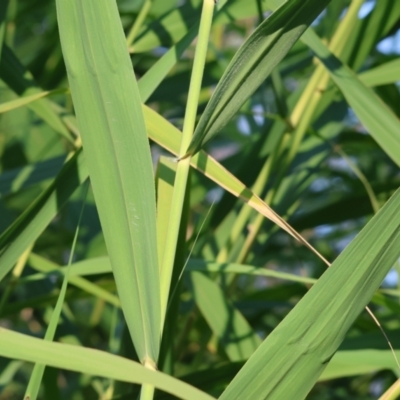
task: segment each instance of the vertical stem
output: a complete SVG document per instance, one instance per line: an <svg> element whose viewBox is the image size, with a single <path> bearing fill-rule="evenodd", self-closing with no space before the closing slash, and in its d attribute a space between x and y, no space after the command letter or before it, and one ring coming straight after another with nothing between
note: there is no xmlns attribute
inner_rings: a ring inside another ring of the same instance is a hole
<svg viewBox="0 0 400 400"><path fill-rule="evenodd" d="M145 385L142 385L140 395L140 400L150 400L154 398L154 394L155 390L154 386L151 386L147 384L143 384Z"/></svg>
<svg viewBox="0 0 400 400"><path fill-rule="evenodd" d="M306 132L313 121L314 116L324 91L329 83L330 78L329 74L322 65L318 65L290 116L290 125L294 127L287 147L287 155L280 166L275 188L270 190L264 200L267 204L271 204L278 187L295 157ZM353 0L343 20L337 29L329 44L329 48L335 55L340 56L344 49L346 43L345 39L350 33L364 0ZM251 226L251 230L238 257L237 262L245 262L249 252L264 222L264 217L258 214ZM236 228L234 232L241 231L247 221L245 220ZM284 149L280 149L281 154Z"/></svg>
<svg viewBox="0 0 400 400"><path fill-rule="evenodd" d="M163 329L169 294L178 236L187 181L190 165L190 157L179 160L174 185L174 189L168 227L168 235L166 239L165 249L160 273L161 307L161 329ZM194 58L194 62L191 79L184 121L182 139L180 149L180 156L184 155L190 143L193 134L197 112L198 102L206 57L211 26L215 2L212 0L204 0L203 5L198 39Z"/></svg>
<svg viewBox="0 0 400 400"><path fill-rule="evenodd" d="M152 0L145 0L145 1L132 27L127 37L127 44L130 52L134 51L131 47L133 43L136 38L139 31L144 21L150 10L152 4Z"/></svg>
<svg viewBox="0 0 400 400"><path fill-rule="evenodd" d="M161 335L163 330L167 309L172 275L178 239L187 182L189 174L190 162L191 157L178 161L175 179L168 225L168 234L166 238L164 253L161 261L160 276L161 318ZM193 69L191 77L187 103L186 107L180 151L180 156L184 155L190 143L193 134L197 112L198 103L206 58L214 8L214 0L203 0L203 5L198 38L195 52ZM141 391L140 400L151 400L154 396L154 388L148 385L143 385Z"/></svg>

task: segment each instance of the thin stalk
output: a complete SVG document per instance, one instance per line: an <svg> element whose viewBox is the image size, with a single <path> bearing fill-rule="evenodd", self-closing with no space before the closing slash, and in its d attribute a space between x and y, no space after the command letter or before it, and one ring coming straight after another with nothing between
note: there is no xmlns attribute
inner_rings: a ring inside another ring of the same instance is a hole
<svg viewBox="0 0 400 400"><path fill-rule="evenodd" d="M161 335L163 329L168 305L168 301L178 240L187 183L190 165L190 157L182 160L178 161L168 225L168 234L166 240L163 258L161 262L160 277L161 317ZM202 80L206 58L214 8L214 0L204 0L195 55L186 108L180 150L180 156L184 155L191 141L193 135ZM141 391L140 400L151 400L154 396L154 387L147 385L143 385ZM152 368L152 364L145 367Z"/></svg>
<svg viewBox="0 0 400 400"><path fill-rule="evenodd" d="M297 152L300 144L307 130L310 125L323 93L326 89L330 80L330 76L323 65L319 63L300 99L297 103L290 117L290 122L293 127L296 127L285 166L284 171L286 171ZM346 39L350 34L359 11L365 0L353 0L342 22L339 26L332 38L329 47L333 54L340 57L346 45Z"/></svg>
<svg viewBox="0 0 400 400"><path fill-rule="evenodd" d="M217 256L216 261L219 262L227 262L228 260L229 252L233 244L235 243L242 232L244 227L249 219L252 213L253 209L247 205L243 205L239 212L231 230L227 243L221 248ZM262 168L252 188L252 190L255 194L260 195L269 177L273 157L269 157Z"/></svg>
<svg viewBox="0 0 400 400"><path fill-rule="evenodd" d="M396 381L380 398L379 396L379 400L394 400L399 399L400 393L400 378L396 380Z"/></svg>
<svg viewBox="0 0 400 400"><path fill-rule="evenodd" d="M290 125L295 127L291 134L286 157L280 164L278 178L277 176L276 188L278 188L286 173L297 153L300 145L307 131L313 120L316 111L324 91L325 91L330 80L329 74L326 70L323 65L318 65L304 91L290 116ZM345 38L349 35L363 3L363 0L353 0L342 22L339 26L331 40L329 47L332 52L338 56L343 52L346 42ZM238 258L237 262L244 262L263 224L264 220L263 216L257 215L251 226L250 232L246 239L245 245L243 246ZM276 189L268 192L264 200L267 204L271 204L276 191ZM282 154L282 148L279 153Z"/></svg>
<svg viewBox="0 0 400 400"><path fill-rule="evenodd" d="M131 47L134 41L135 40L140 29L151 8L152 2L152 0L145 0L145 1L132 27L127 37L127 45L128 47L130 52L133 52L133 48Z"/></svg>
<svg viewBox="0 0 400 400"><path fill-rule="evenodd" d="M142 386L140 394L140 400L150 400L154 398L155 389L154 386L146 385L147 384L143 385Z"/></svg>
<svg viewBox="0 0 400 400"><path fill-rule="evenodd" d="M257 0L257 10L259 22L260 25L263 22L264 18L262 4L262 0Z"/></svg>
<svg viewBox="0 0 400 400"><path fill-rule="evenodd" d="M172 274L181 219L186 187L190 164L190 157L178 160L178 165L174 184L174 188L168 226L168 234L166 241L162 266L160 273L161 309L161 329L163 329L168 302ZM194 62L185 114L180 152L180 157L185 154L190 143L193 135L202 80L206 58L209 38L214 8L215 4L214 0L204 0L203 5L198 39L194 58Z"/></svg>

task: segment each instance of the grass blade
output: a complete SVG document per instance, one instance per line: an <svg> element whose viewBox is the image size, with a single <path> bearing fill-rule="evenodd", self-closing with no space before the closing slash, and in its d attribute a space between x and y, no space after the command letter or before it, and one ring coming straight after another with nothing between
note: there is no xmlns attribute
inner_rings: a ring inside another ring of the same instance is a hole
<svg viewBox="0 0 400 400"><path fill-rule="evenodd" d="M29 104L33 102L42 98L52 96L57 94L66 93L68 89L55 89L57 90L40 92L27 96L25 96L15 100L0 104L0 114Z"/></svg>
<svg viewBox="0 0 400 400"><path fill-rule="evenodd" d="M88 173L84 161L82 152L78 151L65 165L55 180L26 210L0 237L0 281L10 271L13 265L25 249L38 238L54 217L74 192L88 177Z"/></svg>
<svg viewBox="0 0 400 400"><path fill-rule="evenodd" d="M367 349L363 350L358 350L338 351L333 357L326 368L321 375L318 381L323 381L333 379L337 379L342 377L373 373L385 369L390 369L396 372L396 364L391 351L387 350ZM396 351L397 357L400 357L400 351Z"/></svg>
<svg viewBox="0 0 400 400"><path fill-rule="evenodd" d="M262 200L220 164L206 153L201 151L189 159L192 166L214 181L220 186L244 201L250 206L264 216L272 221L323 259L301 236L267 204ZM149 137L174 154L179 155L179 140L180 132L157 113L144 105L144 110Z"/></svg>
<svg viewBox="0 0 400 400"><path fill-rule="evenodd" d="M201 147L223 128L226 124L267 77L288 52L294 44L307 28L307 27L330 2L330 0L293 0L285 3L260 25L246 41L236 54L226 70L210 100L197 126L187 153L192 155L199 151Z"/></svg>
<svg viewBox="0 0 400 400"><path fill-rule="evenodd" d="M84 187L83 201L71 249L68 265L65 272L60 292L46 331L44 339L46 341L53 341L55 334L61 315L61 313L64 302L68 284L69 276L69 268L72 262L79 233L79 231L89 186L89 182L87 182L85 189ZM46 365L36 363L32 372L24 397L24 399L35 400L37 398Z"/></svg>
<svg viewBox="0 0 400 400"><path fill-rule="evenodd" d="M21 96L30 96L44 91L37 87L32 76L19 61L13 52L8 46L4 45L0 62L0 78L16 93ZM74 138L68 130L60 117L52 108L49 99L44 98L28 104L28 107L33 111L57 132L73 144Z"/></svg>
<svg viewBox="0 0 400 400"><path fill-rule="evenodd" d="M116 2L107 0L82 2L78 1L57 0L57 9L61 40L71 91L97 206L124 314L137 352L141 361L154 364L158 357L160 337L160 310L158 261L157 257L155 196L150 151L141 106L141 101L128 52Z"/></svg>
<svg viewBox="0 0 400 400"><path fill-rule="evenodd" d="M218 284L203 274L198 272L193 272L191 276L194 292L194 298L197 305L213 331L220 341L230 360L235 361L245 360L250 357L261 343L261 339L257 335L241 313L227 300L225 295Z"/></svg>
<svg viewBox="0 0 400 400"><path fill-rule="evenodd" d="M0 198L5 196L11 193L15 193L20 190L49 179L54 178L61 169L65 161L66 156L61 156L33 164L27 165L21 168L17 168L3 172L0 176Z"/></svg>
<svg viewBox="0 0 400 400"><path fill-rule="evenodd" d="M400 81L400 59L398 58L393 60L374 68L365 71L358 75L359 79L366 85L371 87L383 85L393 83Z"/></svg>
<svg viewBox="0 0 400 400"><path fill-rule="evenodd" d="M114 306L121 307L119 298L115 295L93 283L81 277L86 274L81 274L79 270L81 269L80 263L73 264L69 267L63 267L62 269L56 264L36 254L32 253L29 257L29 263L32 268L44 274L44 276L58 273L65 276L67 270L68 268L68 280L69 284L79 288L88 293ZM92 273L100 273L105 272L96 264L94 264L91 271L97 270L98 271ZM111 273L112 271L111 265L108 256L107 258L107 272ZM100 260L100 267L103 263Z"/></svg>
<svg viewBox="0 0 400 400"><path fill-rule="evenodd" d="M303 40L314 52L325 66L329 72L331 77L342 92L347 101L357 116L373 137L382 148L392 159L396 164L400 166L400 121L397 117L383 101L377 96L373 90L364 85L352 70L340 62L326 47L312 30L308 30L303 36Z"/></svg>
<svg viewBox="0 0 400 400"><path fill-rule="evenodd" d="M273 399L294 398L303 399L315 383L342 341L348 329L369 301L399 255L398 242L400 238L400 191L397 191L389 201L374 217L290 313L263 343L238 374L222 395L220 399L263 398Z"/></svg>
<svg viewBox="0 0 400 400"><path fill-rule="evenodd" d="M213 397L177 379L160 372L152 371L133 361L101 351L72 345L49 342L11 331L0 327L0 356L44 364L58 368L70 370L86 374L104 377L121 381L143 384L149 384L183 399L192 400L215 400Z"/></svg>

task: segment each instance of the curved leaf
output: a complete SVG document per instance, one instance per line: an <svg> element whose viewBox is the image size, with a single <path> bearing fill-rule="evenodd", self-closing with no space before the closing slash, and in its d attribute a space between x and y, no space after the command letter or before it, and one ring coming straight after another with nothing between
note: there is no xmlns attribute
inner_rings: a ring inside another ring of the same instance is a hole
<svg viewBox="0 0 400 400"><path fill-rule="evenodd" d="M98 350L71 345L45 341L5 329L0 327L0 356L43 364L54 367L107 378L128 382L142 384L149 384L183 399L192 400L215 400L213 397L177 379L156 371L152 371L133 361Z"/></svg>
<svg viewBox="0 0 400 400"><path fill-rule="evenodd" d="M95 198L124 314L137 352L141 361L157 362L160 342L160 311L158 261L157 255L155 194L152 164L140 97L128 52L116 3L112 0L90 0L82 2L78 0L57 0L57 10L62 48L66 63L71 92Z"/></svg>
<svg viewBox="0 0 400 400"><path fill-rule="evenodd" d="M201 147L223 128L226 124L267 77L289 51L293 45L322 10L329 4L330 0L293 0L285 3L280 7L255 30L238 51L226 70L210 100L197 126L191 143L186 155L192 155L199 151Z"/></svg>
<svg viewBox="0 0 400 400"><path fill-rule="evenodd" d="M397 117L383 101L377 96L373 90L364 85L354 72L333 55L311 29L304 34L302 39L314 52L327 69L331 77L342 92L347 101L359 119L376 141L398 166L400 166L400 121Z"/></svg>
<svg viewBox="0 0 400 400"><path fill-rule="evenodd" d="M343 340L347 331L362 310L366 306L399 255L400 251L398 244L400 239L400 190L393 196L335 261L289 314L268 337L236 376L220 398L220 400L249 398L288 399L292 398L303 399L315 383Z"/></svg>

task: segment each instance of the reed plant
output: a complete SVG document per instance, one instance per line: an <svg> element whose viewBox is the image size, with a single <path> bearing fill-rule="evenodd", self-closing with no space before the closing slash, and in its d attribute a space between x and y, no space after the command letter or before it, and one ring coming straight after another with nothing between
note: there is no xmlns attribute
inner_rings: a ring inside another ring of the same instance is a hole
<svg viewBox="0 0 400 400"><path fill-rule="evenodd" d="M0 325L0 399L137 399L239 400L330 399L397 399L400 395L399 285L400 227L400 48L400 2L389 0L136 0L2 0L0 8Z"/></svg>

